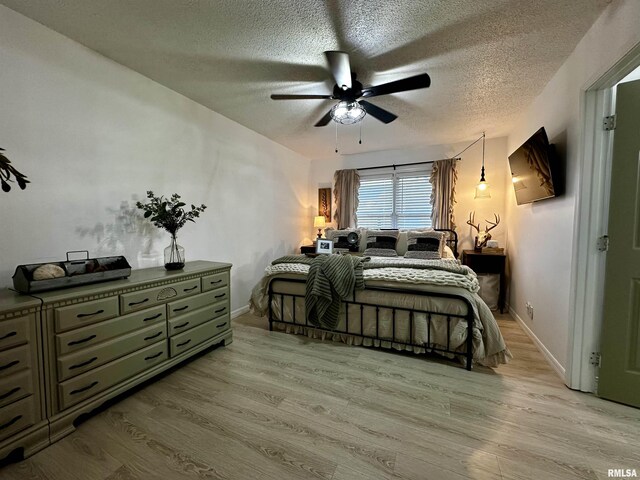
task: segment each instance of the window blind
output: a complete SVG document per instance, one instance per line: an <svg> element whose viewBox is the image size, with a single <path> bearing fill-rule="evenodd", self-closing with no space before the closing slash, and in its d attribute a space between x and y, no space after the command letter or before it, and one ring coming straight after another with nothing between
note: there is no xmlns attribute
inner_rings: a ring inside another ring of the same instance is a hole
<svg viewBox="0 0 640 480"><path fill-rule="evenodd" d="M357 211L358 226L377 229L390 228L406 229L431 227L431 187L429 171L422 171L416 172L396 172L385 174L360 176L359 203Z"/></svg>

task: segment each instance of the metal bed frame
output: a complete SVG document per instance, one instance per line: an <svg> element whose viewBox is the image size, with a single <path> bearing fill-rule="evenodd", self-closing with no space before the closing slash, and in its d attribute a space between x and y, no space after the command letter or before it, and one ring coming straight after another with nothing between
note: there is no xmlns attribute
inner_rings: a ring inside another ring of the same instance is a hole
<svg viewBox="0 0 640 480"><path fill-rule="evenodd" d="M393 292L427 297L448 298L462 301L466 307L466 314L447 314L435 311L380 305L373 303L357 301L355 290L353 294L353 299L342 301L348 306L345 310L345 330L333 330L309 324L305 316L305 323L296 323L296 298L304 298L303 294L284 293L274 291L274 285L278 283L306 283L305 279L275 279L270 282L268 290L269 299L268 310L269 329L273 331L273 324L278 323L300 327L304 327L336 334L344 334L366 339L391 342L399 345L424 348L427 353L433 352L465 356L467 371L472 369L473 350L472 346L474 317L473 308L467 297L447 293L415 291L377 287L364 289L368 291ZM446 349L431 345L431 329L432 315L446 316L447 328L447 342ZM465 351L452 350L450 344L451 320L457 318L466 320L467 337L465 341ZM409 313L409 342L396 340L396 311L404 311ZM413 343L413 337L415 329L415 313L425 314L427 325L427 343ZM380 313L382 309L392 310L392 338L379 337ZM364 307L375 307L376 336L364 334ZM355 320L349 317L349 305L359 306L360 334L349 331L350 322ZM285 297L292 297L293 310L291 321L285 320L284 309ZM440 230L450 232L450 237L448 242L457 258L457 236L455 232L450 230ZM274 299L280 296L280 319L274 317Z"/></svg>

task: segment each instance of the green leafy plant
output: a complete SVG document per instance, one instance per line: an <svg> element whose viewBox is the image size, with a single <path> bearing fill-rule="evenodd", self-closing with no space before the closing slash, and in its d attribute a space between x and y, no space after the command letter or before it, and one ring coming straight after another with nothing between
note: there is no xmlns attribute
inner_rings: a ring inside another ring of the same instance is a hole
<svg viewBox="0 0 640 480"><path fill-rule="evenodd" d="M1 187L4 192L8 192L12 189L8 182L13 182L10 176L13 176L21 189L24 190L26 186L30 182L27 177L12 166L10 161L4 154L4 149L0 147L0 183Z"/></svg>
<svg viewBox="0 0 640 480"><path fill-rule="evenodd" d="M144 211L144 218L148 218L156 227L165 229L174 237L177 231L185 225L187 221L194 222L207 207L203 204L196 206L192 204L190 210L184 210L186 204L181 201L181 196L174 193L169 199L162 196L156 197L152 190L147 192L148 203L136 202L136 207Z"/></svg>

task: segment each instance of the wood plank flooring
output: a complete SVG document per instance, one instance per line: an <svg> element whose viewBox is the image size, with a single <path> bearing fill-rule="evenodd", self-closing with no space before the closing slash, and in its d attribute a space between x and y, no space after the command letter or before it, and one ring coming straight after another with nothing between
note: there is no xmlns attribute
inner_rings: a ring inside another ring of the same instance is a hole
<svg viewBox="0 0 640 480"><path fill-rule="evenodd" d="M90 480L95 479L257 479L274 480L465 479L517 480L526 479L605 479L609 468L635 468L640 476L640 411L566 389L519 326L506 315L499 316L500 326L515 357L511 363L493 370L476 366L471 373L454 364L420 356L354 347L268 331L265 320L246 315L234 320L234 344L213 350L115 403L79 426L76 432L26 460L0 469L0 479Z"/></svg>

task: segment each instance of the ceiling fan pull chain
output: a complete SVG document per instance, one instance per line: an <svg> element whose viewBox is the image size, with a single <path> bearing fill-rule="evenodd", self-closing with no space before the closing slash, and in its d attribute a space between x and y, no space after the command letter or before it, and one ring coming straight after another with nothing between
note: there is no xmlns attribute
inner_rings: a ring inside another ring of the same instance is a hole
<svg viewBox="0 0 640 480"><path fill-rule="evenodd" d="M337 122L333 122L335 123L335 152L338 153L338 124Z"/></svg>
<svg viewBox="0 0 640 480"><path fill-rule="evenodd" d="M363 121L361 121L359 127L359 143L361 146L362 142L362 127Z"/></svg>

